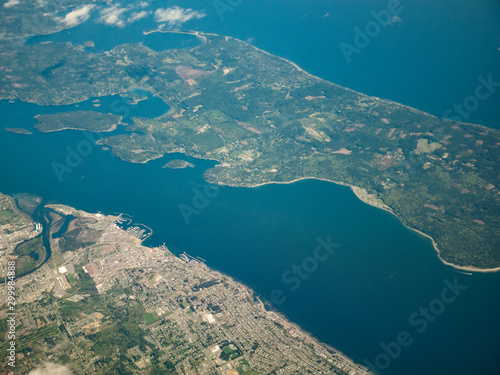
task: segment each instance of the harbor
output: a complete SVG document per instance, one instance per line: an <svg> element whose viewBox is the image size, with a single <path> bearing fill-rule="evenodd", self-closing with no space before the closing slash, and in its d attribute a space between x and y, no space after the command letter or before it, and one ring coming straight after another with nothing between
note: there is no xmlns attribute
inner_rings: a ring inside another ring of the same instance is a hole
<svg viewBox="0 0 500 375"><path fill-rule="evenodd" d="M131 217L125 214L119 214L115 221L115 224L117 227L126 231L137 238L143 241L150 237L154 231L147 226L143 224L137 223L137 224L133 222Z"/></svg>

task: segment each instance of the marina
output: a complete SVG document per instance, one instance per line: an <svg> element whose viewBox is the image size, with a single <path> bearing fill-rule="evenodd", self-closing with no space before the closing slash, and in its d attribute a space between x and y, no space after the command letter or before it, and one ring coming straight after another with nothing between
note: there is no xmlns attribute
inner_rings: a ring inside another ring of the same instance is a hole
<svg viewBox="0 0 500 375"><path fill-rule="evenodd" d="M120 213L115 222L115 225L121 229L125 230L129 233L142 241L147 239L153 234L153 230L147 226L143 224L136 224L132 222L132 218Z"/></svg>
<svg viewBox="0 0 500 375"><path fill-rule="evenodd" d="M190 255L185 252L184 252L178 257L186 263L197 264L205 263L205 260L199 257L194 257Z"/></svg>

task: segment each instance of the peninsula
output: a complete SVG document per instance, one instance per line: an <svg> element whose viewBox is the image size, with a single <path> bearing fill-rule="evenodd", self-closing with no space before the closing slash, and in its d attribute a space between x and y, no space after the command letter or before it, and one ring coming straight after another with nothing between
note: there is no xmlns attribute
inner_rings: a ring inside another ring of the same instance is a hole
<svg viewBox="0 0 500 375"><path fill-rule="evenodd" d="M70 104L95 97L124 93L139 87L163 99L172 109L166 114L156 119L134 118L126 134L112 135L99 141L121 159L142 164L167 153L180 152L192 157L216 160L220 163L206 173L206 179L213 183L249 187L265 183L288 182L303 178L319 178L351 186L370 202L389 209L407 226L431 237L442 259L448 263L472 269L495 269L500 267L500 198L498 164L500 153L500 131L483 126L442 119L397 103L365 95L320 79L302 70L296 65L234 38L198 32L191 32L202 40L202 44L194 48L156 52L141 44L124 44L102 54L92 53L80 46L67 43L47 43L1 49L0 60L3 66L12 68L13 73L4 80L0 93L0 99L14 99L46 105ZM44 70L57 65L57 73L48 77L41 74ZM24 61L38 60L36 70Z"/></svg>

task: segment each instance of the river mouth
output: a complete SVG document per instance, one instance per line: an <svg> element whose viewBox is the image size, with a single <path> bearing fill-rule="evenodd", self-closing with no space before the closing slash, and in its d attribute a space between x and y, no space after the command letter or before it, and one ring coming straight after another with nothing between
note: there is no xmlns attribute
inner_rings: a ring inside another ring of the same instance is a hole
<svg viewBox="0 0 500 375"><path fill-rule="evenodd" d="M14 197L14 202L17 210L24 215L28 215L35 223L39 224L42 228L36 236L27 240L22 241L16 245L13 253L17 255L16 268L16 277L20 278L36 271L44 265L51 258L50 229L52 222L47 208L45 208L45 203L37 197L26 194L19 194L18 197ZM1 279L0 284L6 283L6 279Z"/></svg>

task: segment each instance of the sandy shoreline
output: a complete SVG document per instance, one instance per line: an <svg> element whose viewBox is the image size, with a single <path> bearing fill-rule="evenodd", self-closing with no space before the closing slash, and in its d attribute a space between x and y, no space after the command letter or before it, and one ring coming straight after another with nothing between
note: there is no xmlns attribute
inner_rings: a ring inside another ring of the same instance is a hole
<svg viewBox="0 0 500 375"><path fill-rule="evenodd" d="M110 127L111 128L96 131L96 130L83 129L67 127L62 128L58 129L42 130L37 128L38 131L44 133L48 133L62 131L68 130L85 131L95 133L107 133L112 132L117 129L117 126L122 124L115 124Z"/></svg>
<svg viewBox="0 0 500 375"><path fill-rule="evenodd" d="M206 43L207 39L205 35L219 36L220 35L208 33L191 30L182 31L180 30L165 30L155 29L157 30L143 31L143 35L147 35L158 32L161 33L183 34L190 35L194 35L205 43ZM192 47L195 48L197 47Z"/></svg>
<svg viewBox="0 0 500 375"><path fill-rule="evenodd" d="M441 256L440 251L436 242L430 235L424 233L417 229L411 227L404 222L390 207L383 205L375 204L371 201L364 198L360 193L362 189L356 186L341 182L323 178L311 177L302 177L286 182L269 182L252 185L244 185L240 187L256 188L271 184L290 184L304 180L317 180L324 181L340 185L349 187L357 197L359 199L364 203L388 212L397 217L400 222L407 228L418 233L420 235L430 239L437 254L440 261L446 265L462 271L486 273L500 272L500 267L487 269L482 269L471 266L462 266L451 263L445 260Z"/></svg>
<svg viewBox="0 0 500 375"><path fill-rule="evenodd" d="M39 132L46 133L56 132L60 131L69 130L73 130L96 133L107 133L115 131L118 127L120 125L125 125L122 123L123 117L124 116L119 116L119 119L117 123L111 124L109 128L100 130L94 130L78 128L66 127L55 129L40 129L38 126L40 123L35 124L34 126ZM39 114L34 117L38 119Z"/></svg>

